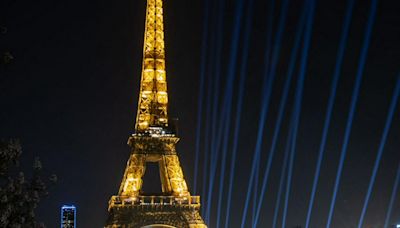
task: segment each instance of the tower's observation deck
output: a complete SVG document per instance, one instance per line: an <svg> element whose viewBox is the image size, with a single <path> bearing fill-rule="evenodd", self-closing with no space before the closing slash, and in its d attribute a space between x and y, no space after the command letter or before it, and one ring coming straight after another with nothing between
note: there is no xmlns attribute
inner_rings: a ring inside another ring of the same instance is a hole
<svg viewBox="0 0 400 228"><path fill-rule="evenodd" d="M142 70L138 108L136 120L135 133L129 138L128 143L132 149L119 190L118 195L112 196L109 202L109 216L106 227L111 228L167 227L192 228L207 228L199 213L200 205L200 196L191 196L186 183L176 149L179 138L168 127L168 99L165 63L165 56L162 0L147 0L147 7ZM143 179L147 162L158 163L162 188L162 192L150 195L142 191Z"/></svg>

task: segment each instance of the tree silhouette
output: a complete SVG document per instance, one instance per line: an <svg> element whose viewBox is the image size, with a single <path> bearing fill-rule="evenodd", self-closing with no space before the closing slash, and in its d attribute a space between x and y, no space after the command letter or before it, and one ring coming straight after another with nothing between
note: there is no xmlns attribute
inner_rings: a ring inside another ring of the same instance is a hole
<svg viewBox="0 0 400 228"><path fill-rule="evenodd" d="M27 177L19 168L19 159L22 153L21 144L16 140L0 140L0 227L8 227L17 228L30 227L34 228L39 227L46 227L41 223L36 221L35 211L41 199L42 198L48 195L47 188L47 184L56 182L56 176L52 175L44 180L42 172L42 165L38 157L34 159L31 176Z"/></svg>
<svg viewBox="0 0 400 228"><path fill-rule="evenodd" d="M10 64L13 60L14 58L10 51L4 47L0 47L0 66L2 65L6 65ZM3 26L0 25L0 38L4 38L3 37L7 32L8 31L7 27Z"/></svg>

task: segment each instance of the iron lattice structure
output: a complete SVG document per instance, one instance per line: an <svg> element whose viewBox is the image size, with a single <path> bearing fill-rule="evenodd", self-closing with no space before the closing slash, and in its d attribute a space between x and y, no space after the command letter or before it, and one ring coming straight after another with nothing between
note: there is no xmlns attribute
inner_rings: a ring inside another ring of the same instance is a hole
<svg viewBox="0 0 400 228"><path fill-rule="evenodd" d="M143 64L135 132L129 139L128 143L132 149L118 194L109 200L109 216L105 228L165 227L192 228L207 228L199 213L200 205L200 196L191 196L186 183L176 150L176 145L179 139L168 127L168 116L167 112L168 100L165 63L163 12L162 0L147 0L147 7L143 57ZM141 191L147 162L156 162L159 166L162 189L162 193L155 195L146 195Z"/></svg>

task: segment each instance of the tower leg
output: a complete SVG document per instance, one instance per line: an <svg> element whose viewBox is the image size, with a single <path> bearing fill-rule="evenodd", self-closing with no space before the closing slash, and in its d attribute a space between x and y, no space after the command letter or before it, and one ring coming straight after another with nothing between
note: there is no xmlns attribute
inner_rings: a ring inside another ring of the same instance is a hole
<svg viewBox="0 0 400 228"><path fill-rule="evenodd" d="M142 178L145 172L146 164L146 155L140 154L132 154L128 162L128 166L127 171L125 174L124 180L121 185L119 195L128 196L136 196L138 195L143 183Z"/></svg>
<svg viewBox="0 0 400 228"><path fill-rule="evenodd" d="M161 164L160 169L160 173L162 174L162 178L163 188L167 189L175 195L189 195L187 185L184 179L183 173L181 168L180 165L179 159L177 155L162 155L162 161L159 163Z"/></svg>
<svg viewBox="0 0 400 228"><path fill-rule="evenodd" d="M162 191L164 193L171 193L173 192L169 178L168 173L166 166L166 164L164 156L163 155L159 161L159 168Z"/></svg>

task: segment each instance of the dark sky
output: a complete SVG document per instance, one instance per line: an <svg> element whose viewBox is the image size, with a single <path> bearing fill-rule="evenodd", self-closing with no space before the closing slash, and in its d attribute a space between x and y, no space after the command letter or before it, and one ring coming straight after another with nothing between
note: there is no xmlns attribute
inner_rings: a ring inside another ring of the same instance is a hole
<svg viewBox="0 0 400 228"><path fill-rule="evenodd" d="M60 181L50 191L50 195L42 202L38 211L39 218L50 227L58 227L60 205L75 204L78 208L78 226L84 228L101 227L106 220L108 199L118 190L130 149L126 144L128 136L133 133L140 76L145 14L145 0L117 1L80 1L76 0L62 1L40 0L36 1L6 0L0 4L0 23L8 28L7 34L1 35L0 50L10 50L15 59L11 64L0 69L0 138L12 137L21 139L24 151L23 166L29 168L33 157L40 156L47 174L56 173ZM397 0L380 0L379 4L348 150L332 227L356 227L368 184L397 76L399 72L400 48L400 8ZM318 0L306 77L288 218L288 226L304 225L332 75L347 1ZM165 0L164 4L170 117L179 117L180 141L178 148L189 189L193 184L193 169L196 133L198 88L203 20L203 0ZM325 224L353 87L370 4L369 0L357 0L355 8L336 102L313 215L312 227L321 227ZM248 70L242 120L232 211L232 227L239 226L258 124L260 105L260 85L263 79L263 62L267 25L267 1L255 0ZM400 156L400 114L400 108L397 107L365 222L380 228L384 220ZM273 87L270 112L267 120L261 169L263 168L276 118L277 109L302 2L293 0L289 3L289 14L283 37L282 52L278 66L276 82ZM222 62L222 81L219 94L224 90L233 24L235 1L228 1L225 11L214 13L215 2L210 5L210 38L214 37L217 15L223 12L224 20ZM260 227L270 227L281 169L286 131L283 130L264 203ZM398 196L391 221L400 221L400 200ZM275 19L276 26L280 4L277 4ZM215 62L215 57L210 54L207 59ZM289 124L285 116L284 129ZM214 218L209 226L214 227ZM243 54L239 47L239 57ZM214 210L217 199L213 203Z"/></svg>

